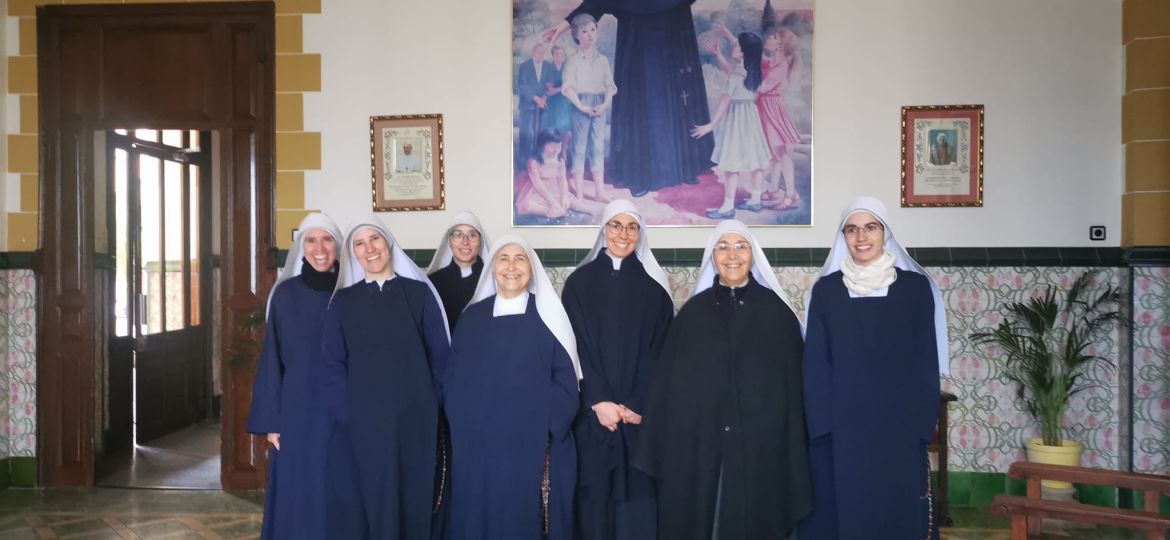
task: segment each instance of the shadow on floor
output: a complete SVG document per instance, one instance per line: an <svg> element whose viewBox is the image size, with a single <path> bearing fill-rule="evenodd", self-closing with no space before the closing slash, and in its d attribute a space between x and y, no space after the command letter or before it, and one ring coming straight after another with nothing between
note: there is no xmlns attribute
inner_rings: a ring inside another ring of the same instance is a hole
<svg viewBox="0 0 1170 540"><path fill-rule="evenodd" d="M208 490L217 490L221 488L220 475L220 435L221 425L218 420L208 420L154 440L121 454L107 457L103 473L96 482L99 487L115 487Z"/></svg>

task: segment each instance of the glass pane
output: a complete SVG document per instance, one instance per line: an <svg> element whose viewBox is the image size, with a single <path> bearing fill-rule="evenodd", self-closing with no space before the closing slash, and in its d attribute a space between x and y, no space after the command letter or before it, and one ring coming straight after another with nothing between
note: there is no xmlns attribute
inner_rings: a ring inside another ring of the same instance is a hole
<svg viewBox="0 0 1170 540"><path fill-rule="evenodd" d="M159 133L157 130L145 129L135 129L135 137L142 140L155 142L159 142Z"/></svg>
<svg viewBox="0 0 1170 540"><path fill-rule="evenodd" d="M139 316L140 333L146 335L163 332L162 315L164 268L161 248L162 234L161 222L160 159L140 154L138 161L141 224L139 229L141 250L141 276L140 285L142 297L139 309L143 311Z"/></svg>
<svg viewBox="0 0 1170 540"><path fill-rule="evenodd" d="M129 249L129 223L127 174L128 170L128 156L126 150L118 149L114 151L114 164L113 169L114 179L115 217L115 314L115 336L124 337L129 335L130 293L129 274L130 270Z"/></svg>
<svg viewBox="0 0 1170 540"><path fill-rule="evenodd" d="M188 148L194 149L196 150L200 149L200 132L195 130L188 131Z"/></svg>
<svg viewBox="0 0 1170 540"><path fill-rule="evenodd" d="M183 252L185 242L183 225L184 209L182 196L183 184L183 164L172 161L164 161L164 219L165 281L166 295L165 308L166 312L165 329L169 331L184 328L185 290L182 268L184 259Z"/></svg>
<svg viewBox="0 0 1170 540"><path fill-rule="evenodd" d="M115 132L116 133L120 135L128 135L128 130L124 129L116 129Z"/></svg>
<svg viewBox="0 0 1170 540"><path fill-rule="evenodd" d="M164 130L162 133L162 142L164 144L178 148L183 148L183 130Z"/></svg>
<svg viewBox="0 0 1170 540"><path fill-rule="evenodd" d="M190 316L190 326L197 326L201 324L200 284L199 275L200 266L199 237L201 218L199 206L199 167L195 165L188 165L189 185L189 234L190 282L189 295L191 311ZM193 132L197 141L198 132Z"/></svg>

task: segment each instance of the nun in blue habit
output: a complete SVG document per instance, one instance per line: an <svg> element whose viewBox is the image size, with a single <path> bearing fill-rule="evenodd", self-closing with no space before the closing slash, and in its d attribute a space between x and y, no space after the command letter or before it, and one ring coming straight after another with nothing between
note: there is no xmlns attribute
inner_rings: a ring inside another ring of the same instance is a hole
<svg viewBox="0 0 1170 540"><path fill-rule="evenodd" d="M449 354L449 340L442 305L435 290L420 269L412 263L377 217L372 215L353 224L344 244L337 289L326 313L321 351L325 369L325 399L332 426L328 460L328 539L429 540L433 506L439 388L438 383Z"/></svg>
<svg viewBox="0 0 1170 540"><path fill-rule="evenodd" d="M338 249L343 238L334 221L323 214L313 213L305 217L300 224L285 265L272 288L267 303L265 336L258 365L246 428L249 433L266 436L271 446L262 533L262 539L319 539L325 537L325 459L328 434L325 413L317 386L322 372L319 355L324 315L338 277Z"/></svg>
<svg viewBox="0 0 1170 540"><path fill-rule="evenodd" d="M896 241L883 203L870 197L858 198L844 210L830 255L810 293L804 359L804 392L814 490L813 512L801 523L800 540L848 540L858 538L881 540L929 539L938 537L938 524L932 521L934 503L926 448L933 438L940 390L939 373L947 374L949 362L945 312L938 286Z"/></svg>
<svg viewBox="0 0 1170 540"><path fill-rule="evenodd" d="M614 200L605 207L596 245L566 281L561 298L574 329L584 377L581 386L581 406L574 428L578 452L577 512L575 517L578 540L638 540L655 538L657 517L653 479L629 464L640 431L645 399L653 374L653 368L674 315L668 279L649 248L644 220L632 201Z"/></svg>
<svg viewBox="0 0 1170 540"><path fill-rule="evenodd" d="M484 272L470 306L464 311L455 334L449 368L444 379L444 403L451 430L452 450L452 492L445 538L449 540L568 540L572 538L572 499L576 473L576 451L570 426L578 408L578 382L581 375L573 332L568 318L534 250L520 237L506 236L495 242L487 263L491 271Z"/></svg>

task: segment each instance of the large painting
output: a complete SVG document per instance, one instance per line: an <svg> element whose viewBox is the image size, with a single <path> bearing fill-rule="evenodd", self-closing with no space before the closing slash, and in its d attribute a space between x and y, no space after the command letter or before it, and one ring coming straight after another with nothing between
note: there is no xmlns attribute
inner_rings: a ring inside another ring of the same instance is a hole
<svg viewBox="0 0 1170 540"><path fill-rule="evenodd" d="M513 221L515 225L597 225L605 202L618 198L633 199L651 225L709 225L732 217L753 225L812 225L812 102L814 15L812 0L513 0Z"/></svg>

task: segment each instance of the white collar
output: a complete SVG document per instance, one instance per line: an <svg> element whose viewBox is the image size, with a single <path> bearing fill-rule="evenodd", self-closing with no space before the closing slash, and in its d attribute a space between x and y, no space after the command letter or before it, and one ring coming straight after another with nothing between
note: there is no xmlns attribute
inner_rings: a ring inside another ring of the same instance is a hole
<svg viewBox="0 0 1170 540"><path fill-rule="evenodd" d="M391 273L389 277L382 279L372 279L368 277L364 278L365 283L369 284L370 283L377 283L380 290L384 285L384 284L390 280L394 279L397 275L395 273Z"/></svg>
<svg viewBox="0 0 1170 540"><path fill-rule="evenodd" d="M464 278L471 276L474 270L474 265L465 266L455 263L459 268L461 277Z"/></svg>
<svg viewBox="0 0 1170 540"><path fill-rule="evenodd" d="M624 258L617 257L610 255L607 251L607 255L610 257L612 264L613 270L618 271L620 270L623 262Z"/></svg>
<svg viewBox="0 0 1170 540"><path fill-rule="evenodd" d="M498 294L496 295L493 307L493 317L497 317L515 315L523 315L526 311L527 305L530 294L527 290L521 294L509 300Z"/></svg>

